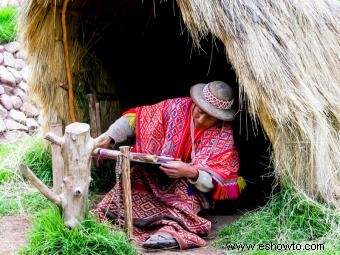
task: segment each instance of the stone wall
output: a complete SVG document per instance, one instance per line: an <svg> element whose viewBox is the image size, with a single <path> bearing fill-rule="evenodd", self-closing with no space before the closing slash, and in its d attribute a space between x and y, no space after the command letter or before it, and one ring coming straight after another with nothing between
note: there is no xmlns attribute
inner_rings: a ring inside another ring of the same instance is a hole
<svg viewBox="0 0 340 255"><path fill-rule="evenodd" d="M27 81L28 69L25 65L26 52L20 48L20 44L17 42L9 42L11 43L0 44L0 141L16 140L36 132L40 126L39 122L39 108L32 104L28 99L26 94L27 90Z"/></svg>
<svg viewBox="0 0 340 255"><path fill-rule="evenodd" d="M0 0L0 8L7 7L20 7L20 5L26 0Z"/></svg>

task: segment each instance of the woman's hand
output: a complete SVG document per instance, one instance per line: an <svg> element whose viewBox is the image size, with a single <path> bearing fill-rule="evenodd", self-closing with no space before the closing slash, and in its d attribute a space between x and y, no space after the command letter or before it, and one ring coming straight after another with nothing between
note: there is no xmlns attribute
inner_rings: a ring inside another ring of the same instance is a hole
<svg viewBox="0 0 340 255"><path fill-rule="evenodd" d="M109 148L110 143L112 138L111 137L107 137L99 146L101 148L105 148L105 149Z"/></svg>
<svg viewBox="0 0 340 255"><path fill-rule="evenodd" d="M93 159L93 163L95 167L95 168L100 169L103 164L104 160L96 156L94 156ZM111 141L111 137L107 137L99 146L101 148L105 148L105 149L109 148L110 143Z"/></svg>
<svg viewBox="0 0 340 255"><path fill-rule="evenodd" d="M187 163L180 161L170 161L166 163L163 163L160 167L161 170L170 178L184 178L182 177L190 178L194 180L198 179L198 170L196 169L192 166Z"/></svg>

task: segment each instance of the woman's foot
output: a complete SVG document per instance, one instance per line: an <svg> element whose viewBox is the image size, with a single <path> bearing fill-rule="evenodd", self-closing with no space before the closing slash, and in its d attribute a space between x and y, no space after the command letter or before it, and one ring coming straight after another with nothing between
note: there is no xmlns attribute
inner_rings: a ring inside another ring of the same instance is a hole
<svg viewBox="0 0 340 255"><path fill-rule="evenodd" d="M165 233L161 232L163 233L158 233L150 236L142 245L143 248L150 249L163 249L178 248L178 244L176 240L171 234Z"/></svg>

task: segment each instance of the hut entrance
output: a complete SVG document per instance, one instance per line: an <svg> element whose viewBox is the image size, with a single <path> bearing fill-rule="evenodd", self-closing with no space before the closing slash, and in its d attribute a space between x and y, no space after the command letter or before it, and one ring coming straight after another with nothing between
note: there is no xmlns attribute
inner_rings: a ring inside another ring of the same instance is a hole
<svg viewBox="0 0 340 255"><path fill-rule="evenodd" d="M181 19L179 11L172 0L156 4L151 1L102 1L100 6L96 6L97 14L93 26L95 33L89 33L90 36L97 35L92 51L102 64L108 78L108 82L111 92L119 99L120 111L139 105L155 103L164 99L189 95L189 87L197 83L218 80L225 81L233 87L236 95L238 94L238 86L236 77L231 65L227 61L223 45L217 39L213 40L211 36L202 41L202 49L194 48L192 41ZM258 205L265 202L266 196L271 192L273 179L267 176L271 171L269 156L270 145L262 131L260 124L255 128L243 105L243 109L238 115L234 122L235 136L241 159L241 174L248 180L248 187L242 198L242 207ZM102 124L102 130L106 130L108 126L117 116L112 115L110 121ZM222 204L220 210L225 211L229 206Z"/></svg>

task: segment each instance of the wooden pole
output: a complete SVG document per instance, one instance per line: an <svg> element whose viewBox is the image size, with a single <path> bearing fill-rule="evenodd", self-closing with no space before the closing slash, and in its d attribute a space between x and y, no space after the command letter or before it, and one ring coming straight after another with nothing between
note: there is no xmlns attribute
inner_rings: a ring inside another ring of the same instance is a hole
<svg viewBox="0 0 340 255"><path fill-rule="evenodd" d="M91 135L93 137L97 137L99 135L97 125L96 114L95 103L93 94L88 94L87 96L89 104L90 117Z"/></svg>
<svg viewBox="0 0 340 255"><path fill-rule="evenodd" d="M99 102L95 102L95 109L96 119L97 135L98 137L101 133L101 123L100 108L100 104Z"/></svg>
<svg viewBox="0 0 340 255"><path fill-rule="evenodd" d="M134 238L133 237L133 232L132 211L132 202L131 191L130 170L130 159L129 155L130 151L130 147L128 146L121 146L119 148L123 158L121 168L122 166L122 175L123 197L124 208L125 224L125 229L127 233L127 237L130 239Z"/></svg>
<svg viewBox="0 0 340 255"><path fill-rule="evenodd" d="M62 157L61 152L61 148L60 146L53 143L51 144L52 162L53 183L53 190L56 194L60 194L61 192L62 182L64 174L64 166ZM61 122L56 115L53 117L53 121L51 125L51 132L56 135L60 137L63 135L63 126Z"/></svg>

